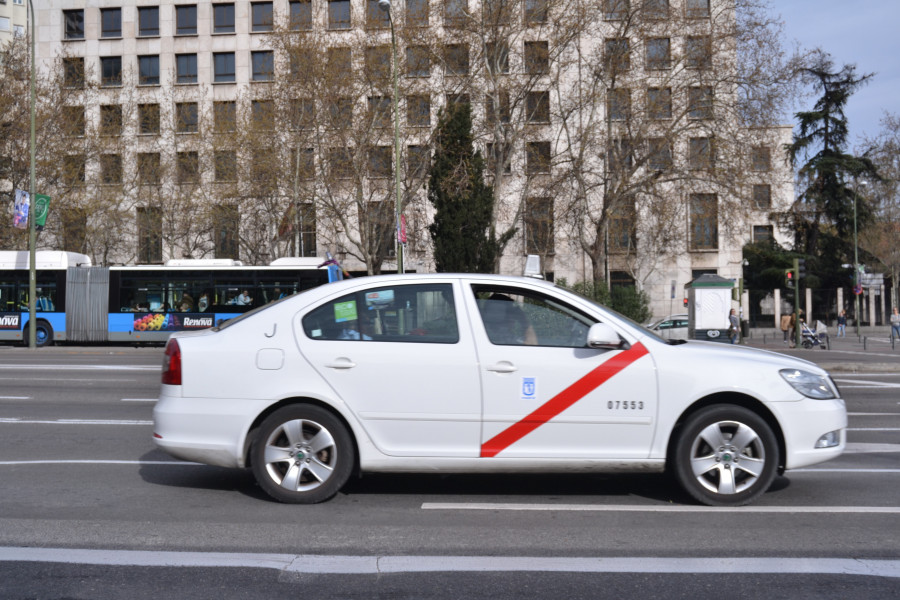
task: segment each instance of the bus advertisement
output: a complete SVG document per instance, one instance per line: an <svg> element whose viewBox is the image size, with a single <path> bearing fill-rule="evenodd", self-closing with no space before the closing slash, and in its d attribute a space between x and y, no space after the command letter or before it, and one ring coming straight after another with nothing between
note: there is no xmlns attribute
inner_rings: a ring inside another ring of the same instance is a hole
<svg viewBox="0 0 900 600"><path fill-rule="evenodd" d="M69 252L42 251L36 253L36 345L44 346L57 342L91 343L102 342L163 343L173 331L209 328L254 308L342 277L339 270L323 267L321 258L282 258L264 266L247 266L230 259L192 259L172 260L163 265L148 265L95 267L87 255ZM29 316L29 253L25 251L0 251L0 341L26 341Z"/></svg>

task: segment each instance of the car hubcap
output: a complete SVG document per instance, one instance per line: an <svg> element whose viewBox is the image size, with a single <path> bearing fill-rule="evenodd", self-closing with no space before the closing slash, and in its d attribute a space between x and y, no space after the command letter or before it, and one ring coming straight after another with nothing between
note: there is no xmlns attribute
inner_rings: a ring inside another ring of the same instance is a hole
<svg viewBox="0 0 900 600"><path fill-rule="evenodd" d="M266 442L264 459L268 475L279 485L287 490L300 492L313 490L323 484L332 474L337 463L337 454L334 440L330 432L320 424L309 420L297 419L282 424L273 431Z"/></svg>
<svg viewBox="0 0 900 600"><path fill-rule="evenodd" d="M750 426L734 421L721 421L708 426L700 432L692 444L690 460L693 473L699 483L709 491L720 494L732 494L739 493L753 486L761 475L765 464L765 451L763 443L758 434Z"/></svg>

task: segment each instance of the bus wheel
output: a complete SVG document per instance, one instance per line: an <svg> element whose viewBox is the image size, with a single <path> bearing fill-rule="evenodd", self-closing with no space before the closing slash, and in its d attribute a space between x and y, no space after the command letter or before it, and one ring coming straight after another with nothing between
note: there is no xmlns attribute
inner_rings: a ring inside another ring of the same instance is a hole
<svg viewBox="0 0 900 600"><path fill-rule="evenodd" d="M45 347L53 344L53 330L51 325L45 321L37 321L35 325L35 343L36 347Z"/></svg>

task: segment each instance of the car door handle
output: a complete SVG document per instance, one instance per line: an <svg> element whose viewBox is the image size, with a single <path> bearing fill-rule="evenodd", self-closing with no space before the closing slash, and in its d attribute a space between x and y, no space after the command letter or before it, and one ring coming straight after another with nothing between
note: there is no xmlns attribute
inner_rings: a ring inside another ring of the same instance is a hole
<svg viewBox="0 0 900 600"><path fill-rule="evenodd" d="M514 372L518 370L516 366L509 362L505 361L502 361L498 363L491 366L486 367L486 370L499 373L510 373Z"/></svg>
<svg viewBox="0 0 900 600"><path fill-rule="evenodd" d="M340 369L349 369L355 367L356 363L349 359L350 358L340 357L329 363L325 365L327 368Z"/></svg>

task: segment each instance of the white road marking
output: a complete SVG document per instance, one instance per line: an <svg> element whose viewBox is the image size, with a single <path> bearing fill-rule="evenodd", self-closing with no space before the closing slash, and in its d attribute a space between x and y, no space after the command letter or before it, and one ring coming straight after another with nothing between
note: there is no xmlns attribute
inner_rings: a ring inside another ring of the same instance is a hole
<svg viewBox="0 0 900 600"><path fill-rule="evenodd" d="M900 428L848 428L847 431L858 431L856 432L863 431L900 431Z"/></svg>
<svg viewBox="0 0 900 600"><path fill-rule="evenodd" d="M24 364L0 364L0 370L43 370L50 371L73 370L103 371L107 370L112 371L161 371L162 366L143 365L56 365Z"/></svg>
<svg viewBox="0 0 900 600"><path fill-rule="evenodd" d="M124 398L120 400L123 402L156 402L159 400L156 398L141 399L129 398Z"/></svg>
<svg viewBox="0 0 900 600"><path fill-rule="evenodd" d="M7 400L27 400L32 399L32 396L0 396L0 399Z"/></svg>
<svg viewBox="0 0 900 600"><path fill-rule="evenodd" d="M154 567L207 567L262 568L307 574L371 574L446 572L571 572L594 573L795 574L855 575L900 578L900 560L803 557L697 557L693 558L657 557L453 556L370 556L269 554L71 549L65 548L0 547L0 560L8 562L33 562Z"/></svg>
<svg viewBox="0 0 900 600"><path fill-rule="evenodd" d="M839 376L840 378L859 377L896 377L900 376L900 372L884 372L862 373L846 373L842 372Z"/></svg>
<svg viewBox="0 0 900 600"><path fill-rule="evenodd" d="M148 465L163 465L186 466L207 466L200 463L184 461L140 461L118 460L86 460L71 459L69 460L39 460L17 461L0 461L0 465L5 466L16 466L36 464L101 464L124 465L137 465L141 466Z"/></svg>
<svg viewBox="0 0 900 600"><path fill-rule="evenodd" d="M660 505L623 505L524 503L434 502L421 504L421 510L480 510L527 511L594 512L650 512L673 513L725 513L729 514L744 513L781 513L785 514L802 513L820 514L829 513L852 514L900 514L900 506L875 506L867 507L845 506L764 506L718 507L668 504Z"/></svg>
<svg viewBox="0 0 900 600"><path fill-rule="evenodd" d="M104 378L82 378L60 377L56 378L46 376L42 374L40 376L40 382L54 381L73 382L121 382L134 383L135 379ZM35 382L35 376L25 377L5 376L5 374L2 379L5 381L22 381Z"/></svg>
<svg viewBox="0 0 900 600"><path fill-rule="evenodd" d="M900 413L893 412L895 413L848 413L848 416L860 417L879 416L900 416Z"/></svg>
<svg viewBox="0 0 900 600"><path fill-rule="evenodd" d="M89 419L68 419L46 420L11 418L0 418L0 424L50 424L83 425L152 425L154 422L147 420L111 420Z"/></svg>
<svg viewBox="0 0 900 600"><path fill-rule="evenodd" d="M848 443L845 447L845 454L874 453L889 453L900 452L900 444L874 443Z"/></svg>

